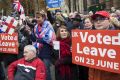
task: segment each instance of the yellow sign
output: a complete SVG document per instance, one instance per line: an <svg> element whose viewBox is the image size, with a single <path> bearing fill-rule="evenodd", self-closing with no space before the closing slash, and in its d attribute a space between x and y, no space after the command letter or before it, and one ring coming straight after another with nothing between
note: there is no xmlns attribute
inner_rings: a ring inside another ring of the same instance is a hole
<svg viewBox="0 0 120 80"><path fill-rule="evenodd" d="M60 9L60 7L56 8L48 8L49 11L56 10Z"/></svg>

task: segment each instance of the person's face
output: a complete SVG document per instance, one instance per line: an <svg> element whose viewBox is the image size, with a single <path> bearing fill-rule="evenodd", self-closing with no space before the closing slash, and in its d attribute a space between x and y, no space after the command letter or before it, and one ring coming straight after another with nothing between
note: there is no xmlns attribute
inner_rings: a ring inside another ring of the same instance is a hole
<svg viewBox="0 0 120 80"><path fill-rule="evenodd" d="M93 14L93 12L89 12L89 16L92 16Z"/></svg>
<svg viewBox="0 0 120 80"><path fill-rule="evenodd" d="M60 30L60 37L63 39L68 37L68 33L66 29L62 28Z"/></svg>
<svg viewBox="0 0 120 80"><path fill-rule="evenodd" d="M61 16L61 14L62 13L58 12L57 11L56 16Z"/></svg>
<svg viewBox="0 0 120 80"><path fill-rule="evenodd" d="M86 20L85 18L84 24L84 28L87 29L91 29L93 24L91 22L89 18L87 18Z"/></svg>
<svg viewBox="0 0 120 80"><path fill-rule="evenodd" d="M36 19L38 24L44 23L43 22L44 20L42 16L40 15L36 15Z"/></svg>
<svg viewBox="0 0 120 80"><path fill-rule="evenodd" d="M94 21L94 25L97 30L104 30L109 28L110 22L108 18L102 17L98 16L100 17L96 17Z"/></svg>
<svg viewBox="0 0 120 80"><path fill-rule="evenodd" d="M79 28L80 22L81 21L73 20L73 21L73 26L77 28L78 26Z"/></svg>
<svg viewBox="0 0 120 80"><path fill-rule="evenodd" d="M28 61L34 58L34 54L33 51L31 51L26 48L24 48L24 54L23 54L26 61Z"/></svg>

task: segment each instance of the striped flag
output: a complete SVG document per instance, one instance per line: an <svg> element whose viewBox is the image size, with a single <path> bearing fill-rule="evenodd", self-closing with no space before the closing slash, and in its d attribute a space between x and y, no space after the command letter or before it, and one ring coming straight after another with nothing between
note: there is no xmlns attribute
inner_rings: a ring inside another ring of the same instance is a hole
<svg viewBox="0 0 120 80"><path fill-rule="evenodd" d="M25 20L25 15L23 6L20 4L19 0L17 0L13 2L13 6L14 10L18 12L19 14L20 12L20 19Z"/></svg>
<svg viewBox="0 0 120 80"><path fill-rule="evenodd" d="M53 46L53 41L56 40L56 36L53 28L51 24L49 23L51 22L45 21L44 20L43 26L42 24L41 29L39 29L39 25L37 24L34 28L34 33L37 38L37 39L41 39L42 40L46 43ZM42 46L40 42L39 45L37 42L33 44L36 46L38 47L36 48L38 48Z"/></svg>

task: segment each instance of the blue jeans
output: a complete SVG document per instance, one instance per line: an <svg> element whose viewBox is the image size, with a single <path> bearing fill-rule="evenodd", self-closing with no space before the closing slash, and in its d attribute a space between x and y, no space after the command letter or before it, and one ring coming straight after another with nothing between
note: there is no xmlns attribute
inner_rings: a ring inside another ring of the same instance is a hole
<svg viewBox="0 0 120 80"><path fill-rule="evenodd" d="M51 80L51 74L50 70L51 62L49 59L43 59L44 64L45 62L46 67L47 71L46 69L46 73L47 75L46 80Z"/></svg>

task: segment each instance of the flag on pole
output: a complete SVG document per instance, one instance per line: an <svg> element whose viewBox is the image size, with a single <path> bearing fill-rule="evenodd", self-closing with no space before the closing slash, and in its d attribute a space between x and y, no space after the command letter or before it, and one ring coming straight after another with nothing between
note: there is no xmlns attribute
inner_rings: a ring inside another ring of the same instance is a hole
<svg viewBox="0 0 120 80"><path fill-rule="evenodd" d="M5 22L2 23L1 31L2 31L9 34L13 34L15 30L15 28L18 24L18 22L12 17L8 16Z"/></svg>
<svg viewBox="0 0 120 80"><path fill-rule="evenodd" d="M14 10L18 12L20 14L20 18L21 20L25 20L25 16L24 9L20 2L18 1L20 0L14 0L13 5Z"/></svg>

